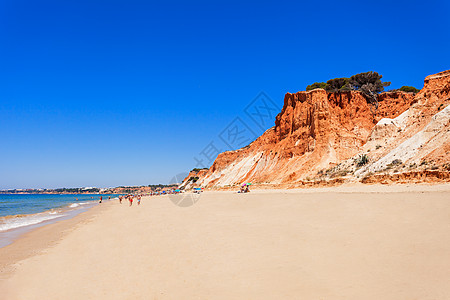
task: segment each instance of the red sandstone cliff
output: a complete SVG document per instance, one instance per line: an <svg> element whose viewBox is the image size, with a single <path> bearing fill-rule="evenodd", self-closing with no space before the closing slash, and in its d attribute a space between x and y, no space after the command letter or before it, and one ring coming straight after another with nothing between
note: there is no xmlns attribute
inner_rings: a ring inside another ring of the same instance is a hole
<svg viewBox="0 0 450 300"><path fill-rule="evenodd" d="M203 186L231 186L248 181L258 184L290 184L329 180L338 177L343 177L347 180L366 179L384 170L397 156L402 165L415 163L417 167L425 160L433 161L433 166L445 170L445 164L449 162L449 109L450 70L426 77L424 87L417 95L401 92L387 92L379 95L379 106L376 111L360 92L328 93L322 89L285 95L283 110L277 115L274 126L248 146L238 150L221 153L207 172L201 176L197 183ZM358 165L358 160L361 155L366 155L370 161L365 165ZM398 148L413 137L411 149ZM424 134L423 129L429 130Z"/></svg>

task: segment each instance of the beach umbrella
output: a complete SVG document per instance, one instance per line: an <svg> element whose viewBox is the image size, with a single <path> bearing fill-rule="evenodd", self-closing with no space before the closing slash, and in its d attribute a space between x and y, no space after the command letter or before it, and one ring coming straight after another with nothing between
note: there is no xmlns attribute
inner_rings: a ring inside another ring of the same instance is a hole
<svg viewBox="0 0 450 300"><path fill-rule="evenodd" d="M252 184L253 183L247 183L246 185L248 186Z"/></svg>

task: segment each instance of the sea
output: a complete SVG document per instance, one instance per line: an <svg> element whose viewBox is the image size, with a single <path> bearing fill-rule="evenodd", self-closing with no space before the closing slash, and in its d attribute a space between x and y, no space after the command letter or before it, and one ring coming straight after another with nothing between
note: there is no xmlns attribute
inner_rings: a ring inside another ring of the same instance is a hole
<svg viewBox="0 0 450 300"><path fill-rule="evenodd" d="M117 199L118 195L114 194L67 194L63 195L45 194L0 194L0 247L3 247L13 242L19 235L37 227L61 220L70 218L80 213L85 211L99 203L100 195L106 202L110 196L111 200Z"/></svg>

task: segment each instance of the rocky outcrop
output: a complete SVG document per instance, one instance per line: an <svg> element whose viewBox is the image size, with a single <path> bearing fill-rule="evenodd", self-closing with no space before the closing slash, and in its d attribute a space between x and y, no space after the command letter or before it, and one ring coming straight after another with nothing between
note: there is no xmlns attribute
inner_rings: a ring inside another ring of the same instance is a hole
<svg viewBox="0 0 450 300"><path fill-rule="evenodd" d="M198 179L203 177L207 174L208 170L209 169L192 169L188 174L188 175L183 179L182 184L178 187L184 189L189 189L197 186L197 183Z"/></svg>
<svg viewBox="0 0 450 300"><path fill-rule="evenodd" d="M383 170L396 159L402 163L420 165L424 159L433 164L443 164L449 161L449 108L450 70L426 77L423 89L417 95L403 92L387 92L379 95L377 109L368 103L364 95L357 91L329 93L322 89L285 95L282 111L276 116L275 125L248 146L238 150L221 153L207 172L196 183L203 186L231 186L248 181L258 184L270 184L274 185L298 183L300 185L307 183L331 180L341 182L337 177L344 178L343 181L360 180ZM359 161L363 155L369 162ZM390 167L389 172L399 169Z"/></svg>
<svg viewBox="0 0 450 300"><path fill-rule="evenodd" d="M446 171L432 170L426 170L422 171L411 171L399 173L389 174L377 174L365 177L360 181L367 184L374 183L389 184L392 183L409 183L413 182L420 183L427 183L446 182L450 181L450 172Z"/></svg>
<svg viewBox="0 0 450 300"><path fill-rule="evenodd" d="M417 169L423 171L429 168L439 168L450 161L450 70L429 76L425 80L424 88L415 96L414 103L410 108L397 117L392 119L385 118L376 124L363 150L368 151L373 150L370 154L371 158L370 163L355 172L355 176L366 176L372 173L390 171L394 165L399 172L405 172L409 169Z"/></svg>

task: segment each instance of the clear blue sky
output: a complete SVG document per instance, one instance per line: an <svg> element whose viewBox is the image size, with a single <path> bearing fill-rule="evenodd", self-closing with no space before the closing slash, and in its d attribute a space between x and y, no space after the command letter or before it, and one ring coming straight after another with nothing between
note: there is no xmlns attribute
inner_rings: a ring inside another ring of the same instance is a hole
<svg viewBox="0 0 450 300"><path fill-rule="evenodd" d="M311 83L372 70L379 72L396 88L406 84L422 88L424 77L450 68L450 7L447 1L319 1L292 2L276 1L157 1L44 1L0 0L0 189L17 188L137 185L167 183L173 175L196 167L195 158L237 115L259 134L242 111L262 90L280 107L286 92L298 92Z"/></svg>

